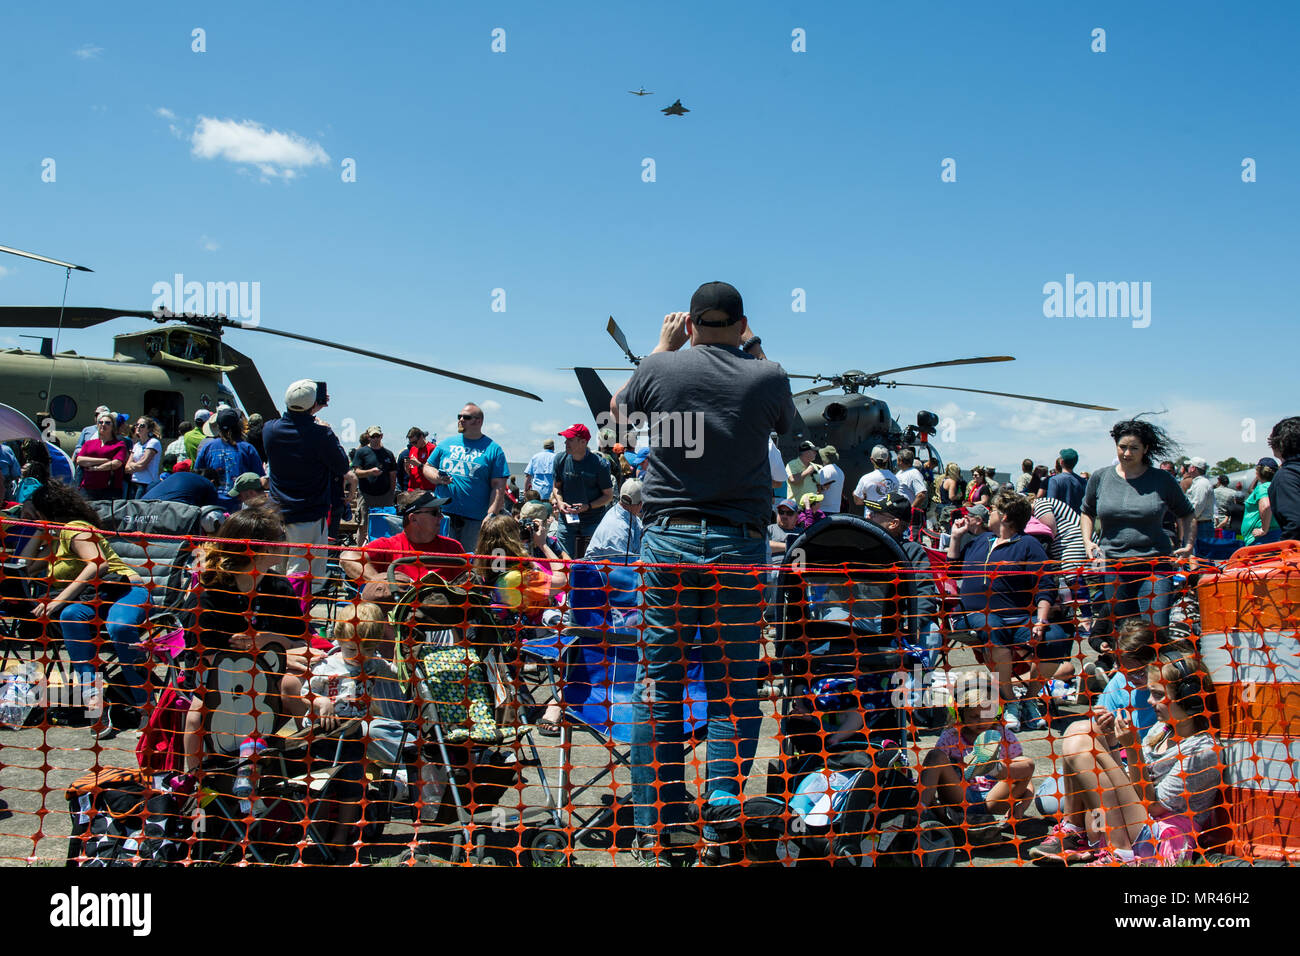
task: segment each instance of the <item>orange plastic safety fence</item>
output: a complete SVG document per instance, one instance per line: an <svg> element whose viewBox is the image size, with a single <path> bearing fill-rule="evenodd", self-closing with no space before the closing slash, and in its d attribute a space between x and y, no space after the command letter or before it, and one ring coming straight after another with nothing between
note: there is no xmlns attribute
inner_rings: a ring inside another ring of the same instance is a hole
<svg viewBox="0 0 1300 956"><path fill-rule="evenodd" d="M1063 569L1055 564L962 566L936 551L913 566L887 563L865 545L860 560L829 566L794 557L783 566L618 565L524 560L510 555L403 557L355 549L105 531L0 518L3 664L0 705L0 859L9 862L350 865L498 862L565 865L703 862L742 865L901 865L1204 862L1206 851L1285 856L1296 851L1296 566L1201 571L1199 579L1159 566ZM326 579L283 574L285 557L328 559Z"/></svg>

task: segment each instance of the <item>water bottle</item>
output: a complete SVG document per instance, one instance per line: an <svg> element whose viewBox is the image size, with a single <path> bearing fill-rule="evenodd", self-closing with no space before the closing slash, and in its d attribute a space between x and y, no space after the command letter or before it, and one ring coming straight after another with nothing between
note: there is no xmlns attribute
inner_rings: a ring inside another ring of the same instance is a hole
<svg viewBox="0 0 1300 956"><path fill-rule="evenodd" d="M239 764L232 793L235 798L241 801L241 810L248 812L245 804L249 802L254 790L252 775L252 769L256 756L265 749L265 744L260 737L251 737L246 739L240 744L239 753Z"/></svg>

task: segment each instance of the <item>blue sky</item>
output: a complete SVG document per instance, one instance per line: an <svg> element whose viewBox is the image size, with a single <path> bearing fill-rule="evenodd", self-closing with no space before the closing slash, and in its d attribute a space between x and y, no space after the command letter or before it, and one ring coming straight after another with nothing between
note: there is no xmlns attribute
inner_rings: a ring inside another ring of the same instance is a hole
<svg viewBox="0 0 1300 956"><path fill-rule="evenodd" d="M260 282L262 323L386 351L538 391L543 405L252 333L232 333L231 343L255 358L273 394L301 375L330 380L332 422L380 423L395 437L415 422L447 435L464 400L487 402L487 430L518 461L561 426L590 419L567 364L617 365L620 355L602 328L613 313L638 349L649 350L664 312L685 308L696 284L719 277L738 285L770 355L792 372L837 372L983 354L1015 354L1016 364L907 374L904 380L1022 392L1110 404L1127 413L1158 410L1191 454L1256 459L1274 420L1293 413L1298 109L1294 63L1300 8L1280 1L1232 11L1217 4L684 4L628 5L224 4L198 14L171 4L72 3L0 13L0 55L10 87L0 112L1 243L85 263L97 272L73 277L70 304L150 308L153 284L182 272L188 280ZM1089 468L1112 456L1105 429L1119 416L916 388L882 394L905 422L926 406L954 423L945 458L1006 466L1073 444ZM1137 329L1125 318L1044 318L1043 285L1069 275L1088 281L1151 282L1151 325ZM4 256L0 303L57 305L64 280L59 269ZM110 354L109 329L63 335L82 354ZM692 113L676 119L658 111L679 96ZM1242 183L1242 158L1256 160L1257 182ZM956 160L956 182L940 182L943 159ZM1106 29L1106 53L1090 50L1095 27ZM356 183L340 181L343 160L356 160ZM807 312L791 312L792 290L805 290ZM806 53L791 51L793 29L806 30ZM205 30L207 52L192 52L192 29ZM493 29L505 29L506 52L491 52ZM56 182L41 181L45 157L56 160ZM506 312L492 312L493 289L505 289ZM655 160L655 182L642 181L643 159Z"/></svg>

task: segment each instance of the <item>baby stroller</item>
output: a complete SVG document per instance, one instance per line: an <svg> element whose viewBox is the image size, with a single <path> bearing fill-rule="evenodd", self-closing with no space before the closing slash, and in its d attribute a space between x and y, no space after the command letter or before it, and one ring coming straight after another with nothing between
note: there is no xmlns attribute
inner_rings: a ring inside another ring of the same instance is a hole
<svg viewBox="0 0 1300 956"><path fill-rule="evenodd" d="M934 822L924 820L918 808L919 790L903 746L915 731L906 708L905 674L922 659L915 653L916 591L903 550L883 530L859 517L839 513L816 523L792 542L777 580L774 679L782 691L778 709L782 755L770 764L767 791L790 822L786 835L774 847L785 862L814 858L858 865L951 865L952 838ZM740 808L739 816L772 819L762 806ZM727 809L705 809L726 816Z"/></svg>
<svg viewBox="0 0 1300 956"><path fill-rule="evenodd" d="M397 667L410 685L411 712L397 749L414 796L424 802L423 815L411 805L405 809L437 830L453 833L453 859L480 862L488 855L487 834L524 830L523 814L509 812L498 804L507 791L519 786L524 766L540 766L540 758L530 727L497 722L502 689L508 694L515 681L504 670L511 648L511 630L492 619L489 598L466 575L452 583L427 578L409 587L396 601L391 617L397 631ZM396 773L382 781L370 804L370 836L392 816L397 789ZM563 826L544 775L541 780L549 808L546 823L558 829ZM428 555L402 563L463 568L463 559L449 561ZM399 586L390 567L389 580L395 591ZM437 803L427 805L430 794ZM527 759L520 755L526 745ZM531 831L524 831L525 844Z"/></svg>

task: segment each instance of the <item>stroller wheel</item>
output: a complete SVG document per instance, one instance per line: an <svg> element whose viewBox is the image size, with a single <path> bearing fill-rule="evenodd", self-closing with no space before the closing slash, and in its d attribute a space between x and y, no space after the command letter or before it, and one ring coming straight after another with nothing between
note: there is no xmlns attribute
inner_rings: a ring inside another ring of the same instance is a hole
<svg viewBox="0 0 1300 956"><path fill-rule="evenodd" d="M567 851L570 845L569 835L564 831L552 828L528 830L523 835L522 844L528 855L528 860L533 866L562 867L568 865Z"/></svg>

